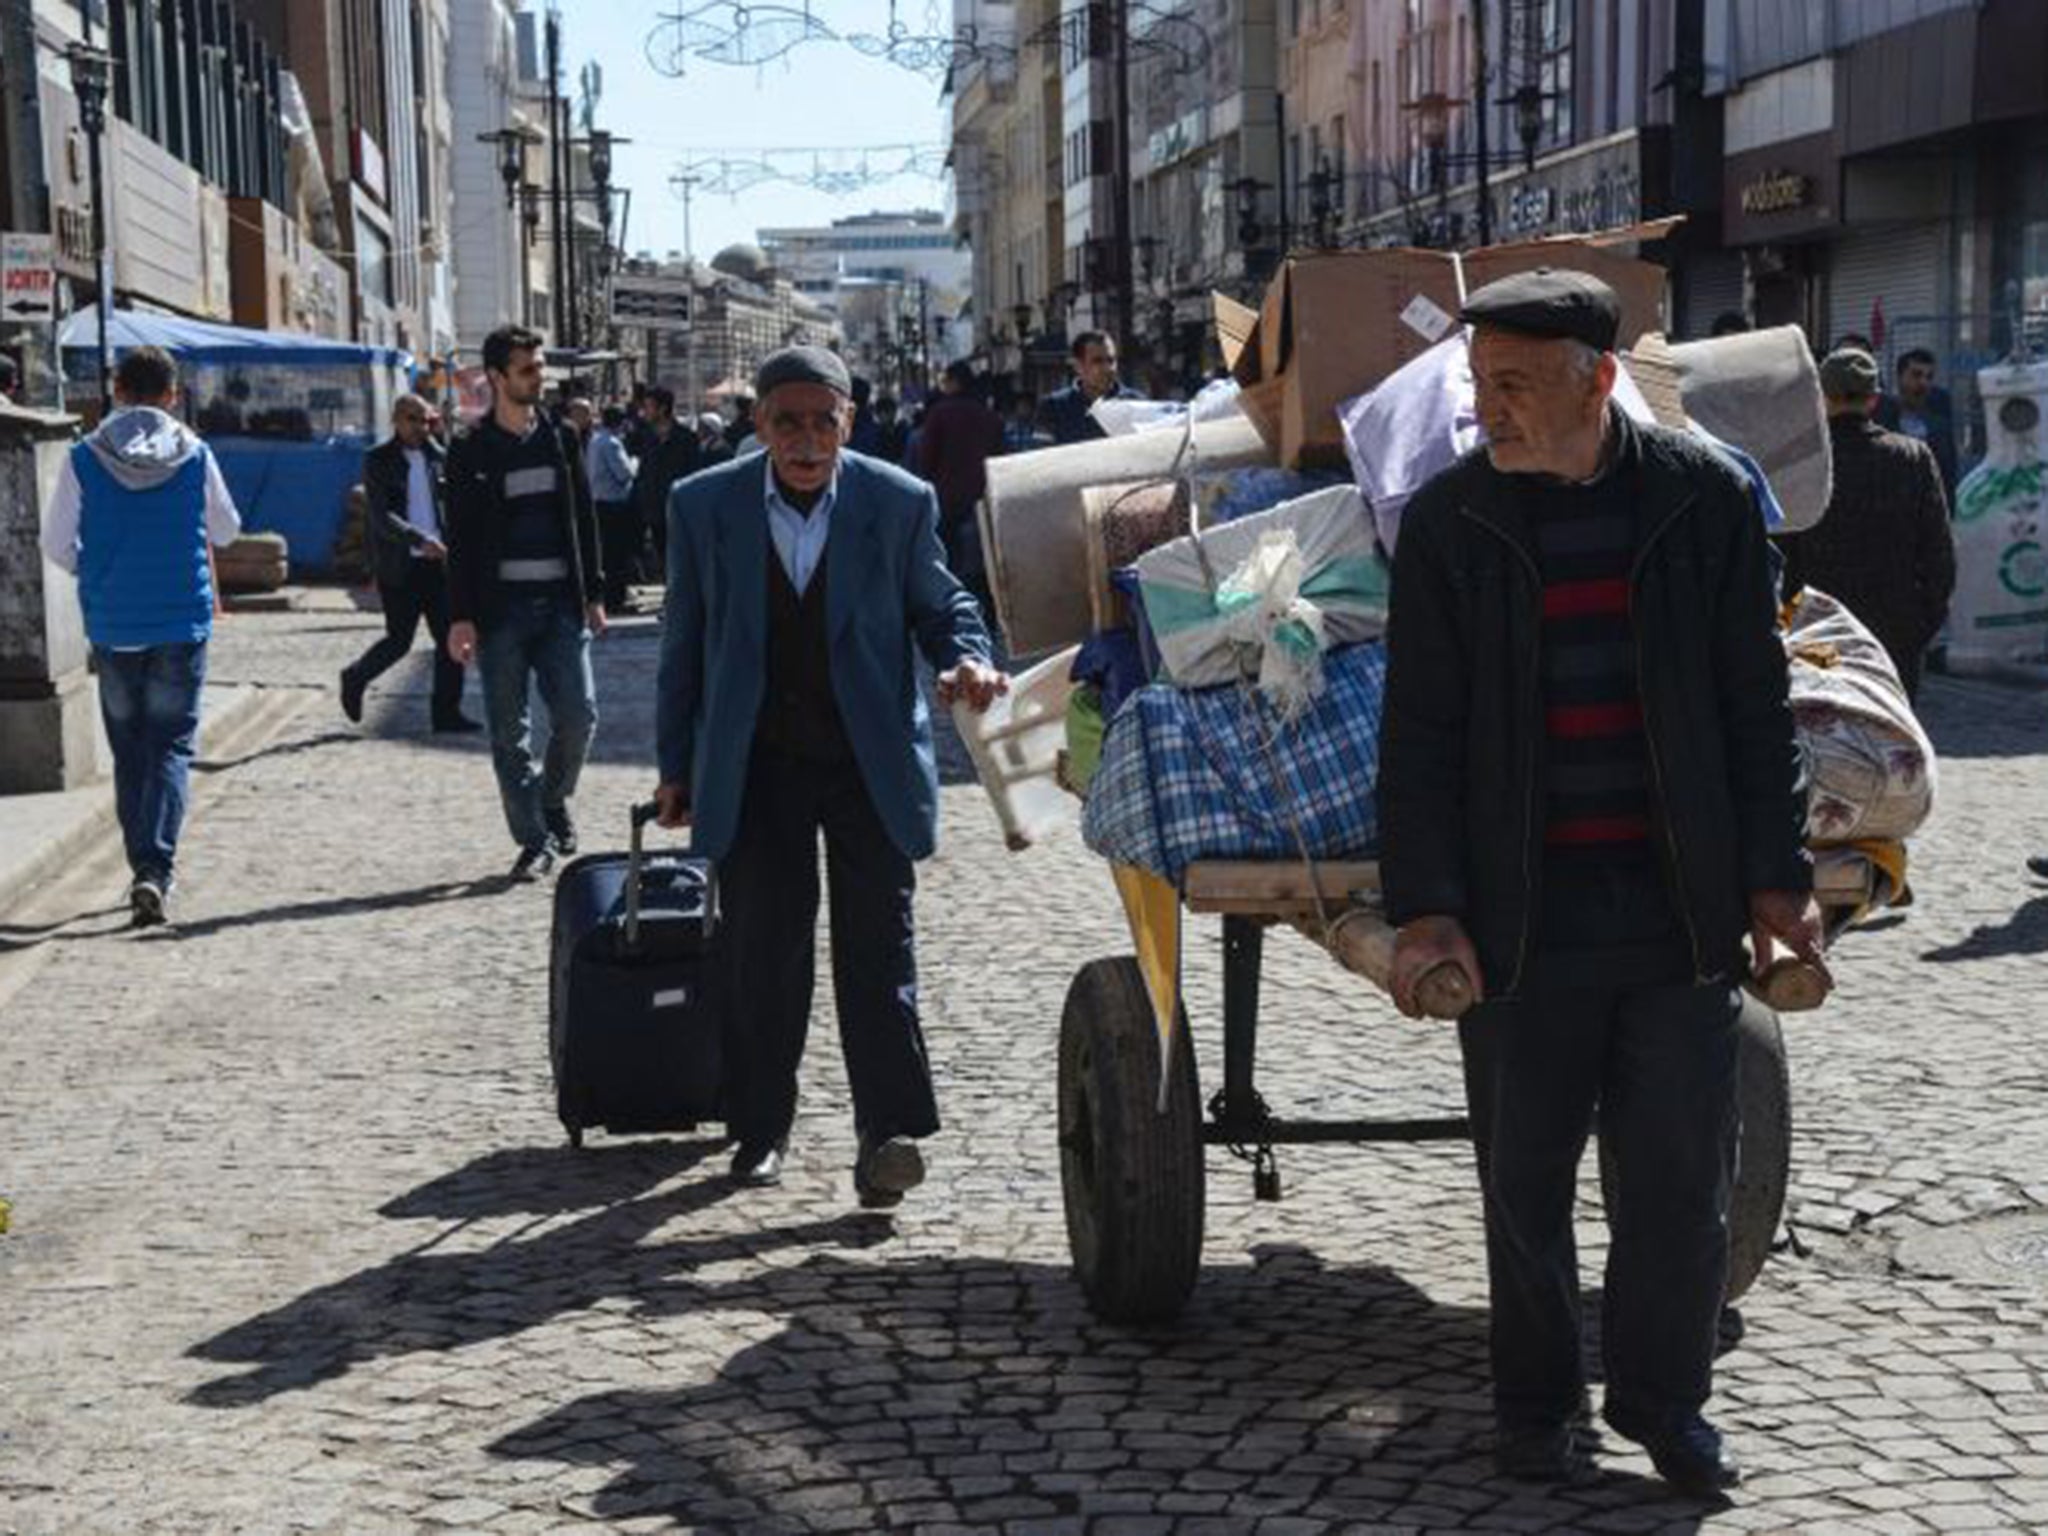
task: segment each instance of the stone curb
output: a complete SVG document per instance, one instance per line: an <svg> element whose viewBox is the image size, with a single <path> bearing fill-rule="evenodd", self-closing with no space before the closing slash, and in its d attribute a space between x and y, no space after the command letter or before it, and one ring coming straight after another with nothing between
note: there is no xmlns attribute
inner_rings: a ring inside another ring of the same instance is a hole
<svg viewBox="0 0 2048 1536"><path fill-rule="evenodd" d="M269 687L252 684L229 684L207 689L195 766L231 767L232 759L256 745L273 729L298 710L313 690ZM111 780L102 778L94 786L104 791L85 806L67 806L55 813L70 817L70 825L19 862L0 859L0 917L5 917L57 873L87 857L103 839L117 835Z"/></svg>

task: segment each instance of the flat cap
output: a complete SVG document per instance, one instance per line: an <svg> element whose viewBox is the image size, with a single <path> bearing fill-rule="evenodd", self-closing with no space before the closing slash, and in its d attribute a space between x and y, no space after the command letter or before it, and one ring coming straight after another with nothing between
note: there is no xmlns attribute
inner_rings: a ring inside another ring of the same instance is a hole
<svg viewBox="0 0 2048 1536"><path fill-rule="evenodd" d="M1819 366L1819 381L1824 394L1840 399L1856 399L1878 393L1880 376L1877 363L1870 353L1856 347L1841 347L1829 353Z"/></svg>
<svg viewBox="0 0 2048 1536"><path fill-rule="evenodd" d="M764 399L774 389L787 384L814 384L831 388L843 396L850 396L852 387L850 374L843 361L827 349L811 346L793 346L774 352L762 362L755 376L755 396Z"/></svg>
<svg viewBox="0 0 2048 1536"><path fill-rule="evenodd" d="M1458 316L1467 323L1492 326L1533 337L1575 339L1603 352L1613 350L1620 324L1620 301L1612 288L1597 278L1580 271L1542 267L1496 279L1469 294Z"/></svg>

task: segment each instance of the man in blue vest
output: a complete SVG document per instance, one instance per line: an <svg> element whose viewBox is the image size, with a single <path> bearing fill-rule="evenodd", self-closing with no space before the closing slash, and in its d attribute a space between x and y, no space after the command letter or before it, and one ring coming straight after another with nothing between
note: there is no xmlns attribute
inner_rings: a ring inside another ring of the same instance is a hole
<svg viewBox="0 0 2048 1536"><path fill-rule="evenodd" d="M106 734L113 757L117 811L132 875L129 906L135 928L164 923L185 807L215 605L209 544L228 545L239 533L241 520L207 445L170 413L177 396L177 367L167 352L148 346L124 355L115 374L116 410L66 458L41 536L47 559L77 576L86 632L93 647Z"/></svg>
<svg viewBox="0 0 2048 1536"><path fill-rule="evenodd" d="M989 639L974 601L945 565L932 489L891 465L844 449L851 425L851 377L834 354L798 346L772 355L758 371L756 424L766 451L700 474L674 488L669 501L669 568L657 700L658 798L663 826L692 825L695 851L717 860L730 947L726 1103L734 1179L753 1186L777 1183L797 1101L797 1079L812 1001L820 833L827 852L835 997L859 1140L853 1180L863 1207L892 1207L925 1176L917 1140L938 1130L937 1108L918 1017L912 927L914 863L935 849L938 789L930 721L914 663L919 650L938 673L938 700L985 709L1009 684L991 664Z"/></svg>

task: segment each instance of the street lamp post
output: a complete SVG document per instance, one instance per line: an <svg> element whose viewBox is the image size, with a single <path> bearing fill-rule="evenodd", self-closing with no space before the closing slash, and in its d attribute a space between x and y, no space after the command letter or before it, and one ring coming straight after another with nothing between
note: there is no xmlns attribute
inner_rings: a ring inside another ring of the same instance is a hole
<svg viewBox="0 0 2048 1536"><path fill-rule="evenodd" d="M1460 103L1439 90L1432 91L1404 105L1402 109L1416 113L1421 138L1428 157L1429 179L1437 200L1436 239L1447 247L1454 244L1449 233L1447 160L1451 110Z"/></svg>
<svg viewBox="0 0 2048 1536"><path fill-rule="evenodd" d="M1032 306L1027 302L1017 302L1010 310L1018 354L1017 371L1017 386L1020 393L1028 388L1028 366L1027 349L1032 317Z"/></svg>
<svg viewBox="0 0 2048 1536"><path fill-rule="evenodd" d="M1336 246L1335 225L1337 210L1334 194L1341 179L1332 169L1327 156L1319 157L1315 171L1308 177L1311 243L1320 250Z"/></svg>
<svg viewBox="0 0 2048 1536"><path fill-rule="evenodd" d="M1267 232L1260 216L1259 194L1269 189L1269 183L1245 174L1227 185L1233 194L1236 217L1236 233L1243 257L1244 274L1248 288L1270 276L1272 253L1263 244Z"/></svg>
<svg viewBox="0 0 2048 1536"><path fill-rule="evenodd" d="M89 186L92 201L91 230L96 266L96 342L102 419L111 411L113 370L110 331L112 300L112 267L106 232L103 141L107 126L106 103L111 77L112 56L92 42L91 9L82 9L83 40L66 50L73 91L77 101L81 128L87 137Z"/></svg>

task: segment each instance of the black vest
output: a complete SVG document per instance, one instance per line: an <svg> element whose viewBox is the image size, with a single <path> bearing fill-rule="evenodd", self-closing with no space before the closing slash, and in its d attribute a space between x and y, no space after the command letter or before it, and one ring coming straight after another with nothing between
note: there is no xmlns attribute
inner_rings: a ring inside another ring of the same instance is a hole
<svg viewBox="0 0 2048 1536"><path fill-rule="evenodd" d="M800 598L772 544L768 554L766 682L757 723L756 745L785 757L816 763L845 763L852 755L832 689L829 650L826 561L820 561L804 594Z"/></svg>

